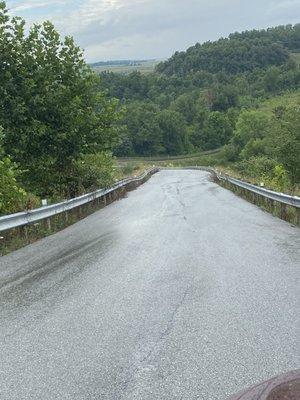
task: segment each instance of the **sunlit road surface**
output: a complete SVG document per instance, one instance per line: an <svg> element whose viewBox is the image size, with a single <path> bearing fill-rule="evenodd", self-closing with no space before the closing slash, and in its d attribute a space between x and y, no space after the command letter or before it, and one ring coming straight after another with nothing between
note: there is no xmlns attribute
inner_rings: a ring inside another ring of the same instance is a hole
<svg viewBox="0 0 300 400"><path fill-rule="evenodd" d="M0 259L0 400L97 399L106 400L223 399L246 387L276 375L299 367L299 280L299 229L275 218L211 182L207 173L196 171L162 171L126 198L113 204L63 231L28 247Z"/></svg>

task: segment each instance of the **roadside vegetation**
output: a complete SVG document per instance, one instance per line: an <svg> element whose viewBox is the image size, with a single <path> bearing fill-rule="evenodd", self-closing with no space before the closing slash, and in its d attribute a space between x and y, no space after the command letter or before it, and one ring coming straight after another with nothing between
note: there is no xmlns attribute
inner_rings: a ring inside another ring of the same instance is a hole
<svg viewBox="0 0 300 400"><path fill-rule="evenodd" d="M114 179L113 149L118 142L118 133L116 122L119 116L117 99L109 99L102 89L98 78L85 63L82 52L75 44L71 37L61 38L51 23L47 22L32 27L26 35L25 23L22 19L9 16L5 3L0 1L0 98L1 154L0 167L1 171L0 186L0 214L22 210L40 203L40 198L61 199L72 197L92 188L109 185Z"/></svg>
<svg viewBox="0 0 300 400"><path fill-rule="evenodd" d="M300 179L299 150L300 120L300 73L299 62L300 24L233 34L227 39L195 45L185 52L177 52L168 60L157 65L154 71L146 74L136 71L125 74L106 72L97 74L85 63L82 52L70 37L62 38L50 22L32 26L28 32L22 19L9 16L5 3L0 1L0 215L39 206L43 197L52 202L76 196L100 187L108 186L117 179L130 175L136 175L150 165L210 165L225 169L245 179L261 182L277 190L297 192Z"/></svg>

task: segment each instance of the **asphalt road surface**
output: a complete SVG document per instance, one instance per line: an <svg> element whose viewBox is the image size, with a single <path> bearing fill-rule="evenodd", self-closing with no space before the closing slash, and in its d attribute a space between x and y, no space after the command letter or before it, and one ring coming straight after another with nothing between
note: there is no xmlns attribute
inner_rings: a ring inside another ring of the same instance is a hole
<svg viewBox="0 0 300 400"><path fill-rule="evenodd" d="M223 399L246 387L276 375L299 367L299 302L299 263L299 229L275 218L211 182L207 173L198 171L162 171L128 196L61 232L0 259L0 400L92 400L164 400Z"/></svg>

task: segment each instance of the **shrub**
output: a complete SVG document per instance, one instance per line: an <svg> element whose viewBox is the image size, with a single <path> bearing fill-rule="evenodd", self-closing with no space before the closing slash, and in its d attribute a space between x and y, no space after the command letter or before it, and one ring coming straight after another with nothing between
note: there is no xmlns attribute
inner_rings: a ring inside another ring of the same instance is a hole
<svg viewBox="0 0 300 400"><path fill-rule="evenodd" d="M260 178L266 177L273 178L273 171L277 164L276 161L272 159L265 156L260 156L256 157L251 157L236 164L237 169L242 175L246 177L248 176L252 178Z"/></svg>
<svg viewBox="0 0 300 400"><path fill-rule="evenodd" d="M0 162L0 214L7 214L15 212L24 209L27 197L25 190L20 187L17 181L17 177L19 173L15 164L7 157L4 157Z"/></svg>
<svg viewBox="0 0 300 400"><path fill-rule="evenodd" d="M75 169L76 169L77 177L76 182L77 188L76 193L95 190L100 188L104 188L110 186L114 180L115 171L114 164L114 160L111 153L102 152L95 154L88 154L83 156L80 161L76 162Z"/></svg>

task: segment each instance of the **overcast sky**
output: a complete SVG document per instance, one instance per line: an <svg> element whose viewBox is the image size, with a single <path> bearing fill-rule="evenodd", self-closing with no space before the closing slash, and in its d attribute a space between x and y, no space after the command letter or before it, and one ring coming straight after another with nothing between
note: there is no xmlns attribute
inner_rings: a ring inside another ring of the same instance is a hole
<svg viewBox="0 0 300 400"><path fill-rule="evenodd" d="M163 58L171 56L176 50L184 50L197 42L216 39L232 32L256 28L262 28L290 23L294 24L300 22L300 0L7 0L7 5L13 14L22 16L30 23L42 21L48 19L54 22L57 28L64 35L73 35L80 46L85 49L86 59L90 62L102 60Z"/></svg>

